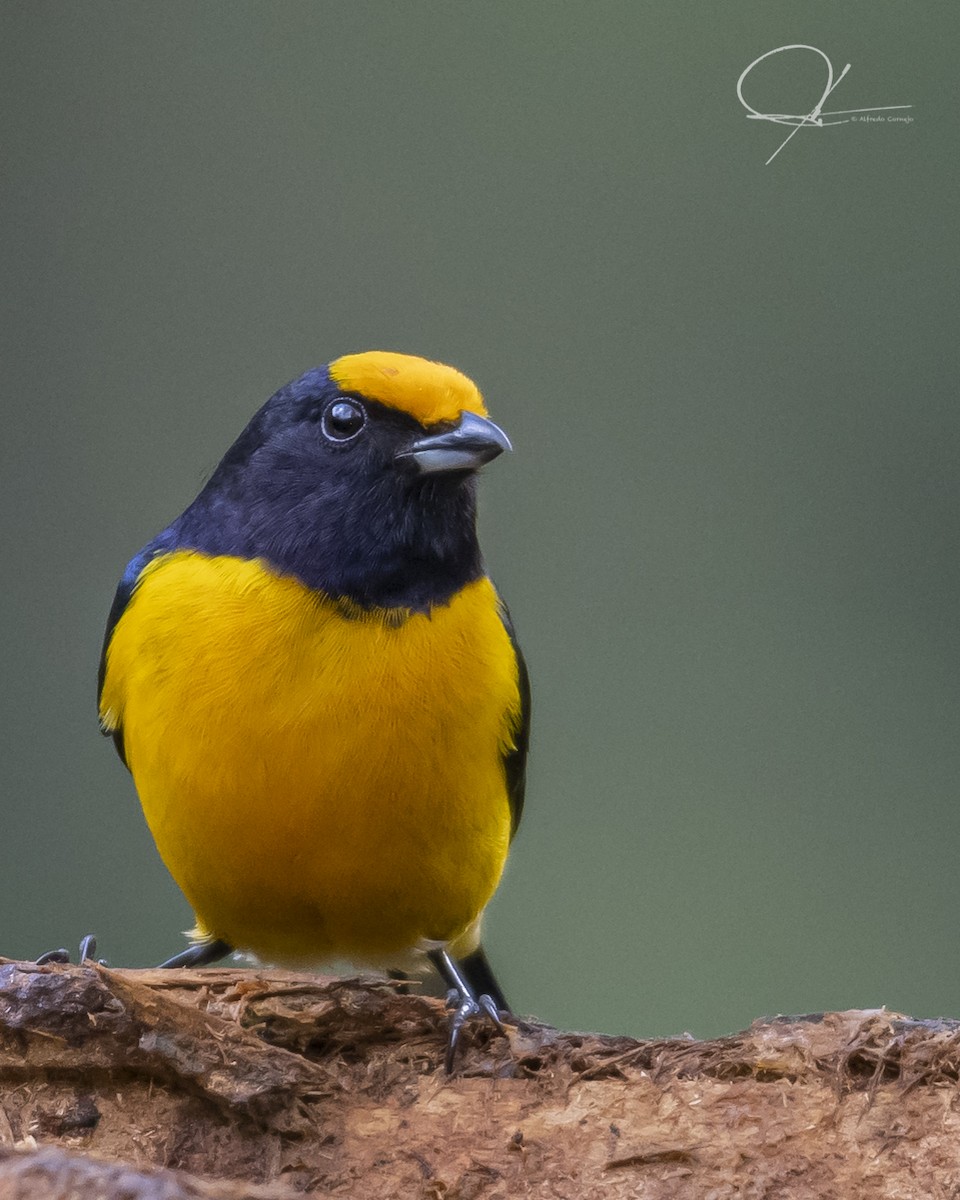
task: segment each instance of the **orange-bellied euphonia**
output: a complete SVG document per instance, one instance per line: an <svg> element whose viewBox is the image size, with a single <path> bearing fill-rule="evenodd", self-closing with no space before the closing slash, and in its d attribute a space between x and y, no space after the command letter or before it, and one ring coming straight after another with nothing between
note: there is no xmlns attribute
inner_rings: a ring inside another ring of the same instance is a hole
<svg viewBox="0 0 960 1200"><path fill-rule="evenodd" d="M191 505L132 559L123 575L109 617L100 672L100 717L132 774L159 853L196 913L194 945L164 965L204 965L237 948L272 963L301 966L335 958L400 969L428 957L457 997L447 1057L450 1064L464 1019L482 1009L495 1019L507 1005L480 946L480 918L500 878L523 805L530 685L507 611L483 566L476 531L475 471L510 446L471 381L451 367L409 355L375 351L344 356L283 386L255 415Z"/></svg>

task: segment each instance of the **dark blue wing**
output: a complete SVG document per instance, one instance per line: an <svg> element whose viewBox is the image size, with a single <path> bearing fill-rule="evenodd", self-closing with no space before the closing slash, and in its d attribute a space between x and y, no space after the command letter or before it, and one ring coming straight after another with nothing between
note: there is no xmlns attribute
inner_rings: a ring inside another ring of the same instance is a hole
<svg viewBox="0 0 960 1200"><path fill-rule="evenodd" d="M521 706L519 724L514 737L514 748L504 756L504 761L511 816L511 838L515 835L520 823L524 806L526 766L529 742L531 709L531 692L527 668L508 609L500 597L500 615L511 642L516 657Z"/></svg>
<svg viewBox="0 0 960 1200"><path fill-rule="evenodd" d="M98 674L97 702L99 710L105 678L107 650L114 630L129 602L145 566L162 548L159 537L138 553L128 564L118 585L108 617L101 651ZM102 733L113 738L115 746L122 762L127 765L125 756L122 727L108 729L101 726Z"/></svg>

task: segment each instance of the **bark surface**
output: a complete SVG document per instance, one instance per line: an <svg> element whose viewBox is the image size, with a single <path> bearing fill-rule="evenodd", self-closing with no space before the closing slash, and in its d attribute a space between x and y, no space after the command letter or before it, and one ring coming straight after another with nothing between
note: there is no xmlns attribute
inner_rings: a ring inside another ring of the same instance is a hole
<svg viewBox="0 0 960 1200"><path fill-rule="evenodd" d="M711 1041L634 1039L564 1032L526 1021L508 1028L506 1037L478 1023L467 1032L456 1075L442 1074L447 1014L439 1001L400 993L393 983L256 970L139 971L0 961L0 1200L50 1200L58 1196L122 1200L272 1200L309 1193L376 1200L413 1196L446 1200L619 1197L719 1200L723 1198L952 1197L960 1194L960 1022L918 1021L884 1011L855 1011L759 1021L739 1035Z"/></svg>

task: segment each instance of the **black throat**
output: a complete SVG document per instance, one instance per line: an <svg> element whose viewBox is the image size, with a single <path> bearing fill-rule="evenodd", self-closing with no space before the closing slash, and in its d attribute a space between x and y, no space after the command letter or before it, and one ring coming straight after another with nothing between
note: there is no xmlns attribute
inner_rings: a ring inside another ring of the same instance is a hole
<svg viewBox="0 0 960 1200"><path fill-rule="evenodd" d="M155 541L155 552L187 547L204 553L262 559L279 574L294 577L326 596L367 609L404 609L422 613L448 602L464 585L481 577L483 569L476 529L475 480L451 474L414 480L390 471L362 480L331 475L320 488L295 472L283 472L275 462L261 473L246 463L244 471L217 473L193 504Z"/></svg>

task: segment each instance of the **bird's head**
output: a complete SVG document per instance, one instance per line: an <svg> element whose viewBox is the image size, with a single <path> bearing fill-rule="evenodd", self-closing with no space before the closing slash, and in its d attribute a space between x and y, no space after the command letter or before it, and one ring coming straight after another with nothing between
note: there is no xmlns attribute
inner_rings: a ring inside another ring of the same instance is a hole
<svg viewBox="0 0 960 1200"><path fill-rule="evenodd" d="M512 446L504 433L488 419L483 399L475 384L452 367L417 357L386 352L369 352L346 356L333 362L327 370L339 394L328 400L321 416L321 427L328 440L344 445L360 439L369 424L372 438L380 444L383 459L402 471L412 471L415 476L454 475L459 481ZM399 414L399 420L389 420L390 414Z"/></svg>
<svg viewBox="0 0 960 1200"><path fill-rule="evenodd" d="M291 574L325 593L366 607L428 609L482 573L475 529L474 472L511 446L507 436L489 419L478 387L454 368L414 356L376 351L344 356L289 383L263 406L228 452L196 502L180 518L177 540L216 542L217 552L262 557L280 572Z"/></svg>

